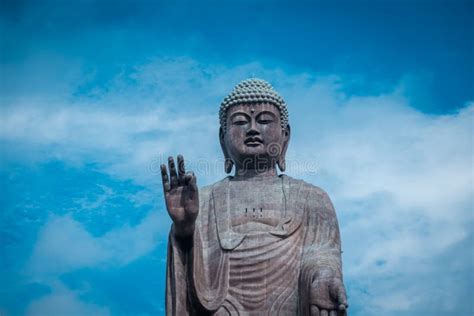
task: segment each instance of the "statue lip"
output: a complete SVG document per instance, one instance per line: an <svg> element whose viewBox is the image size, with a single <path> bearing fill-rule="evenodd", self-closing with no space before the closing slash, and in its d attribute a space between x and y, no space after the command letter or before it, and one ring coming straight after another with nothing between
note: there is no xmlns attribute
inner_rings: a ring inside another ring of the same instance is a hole
<svg viewBox="0 0 474 316"><path fill-rule="evenodd" d="M248 146L256 147L257 146L263 144L263 140L259 137L249 137L245 139L244 143Z"/></svg>

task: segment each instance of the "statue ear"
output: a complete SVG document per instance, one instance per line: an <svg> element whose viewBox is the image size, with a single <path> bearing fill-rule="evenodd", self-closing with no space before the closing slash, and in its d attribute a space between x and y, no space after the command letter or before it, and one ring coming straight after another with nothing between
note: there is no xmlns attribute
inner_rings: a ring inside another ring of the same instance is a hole
<svg viewBox="0 0 474 316"><path fill-rule="evenodd" d="M219 137L221 148L223 152L225 160L225 171L228 175L231 172L233 167L234 163L231 158L230 158L225 145L224 138L224 132L222 128L222 126L219 130Z"/></svg>
<svg viewBox="0 0 474 316"><path fill-rule="evenodd" d="M277 164L281 172L284 172L286 168L286 164L285 159L286 153L290 139L291 131L289 123L286 128L282 131L283 135L282 149L279 156L277 160Z"/></svg>

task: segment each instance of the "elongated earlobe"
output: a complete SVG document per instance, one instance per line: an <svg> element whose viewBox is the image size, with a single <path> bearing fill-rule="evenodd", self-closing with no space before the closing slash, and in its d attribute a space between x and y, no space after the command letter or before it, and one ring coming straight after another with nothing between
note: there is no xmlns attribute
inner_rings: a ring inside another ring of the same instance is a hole
<svg viewBox="0 0 474 316"><path fill-rule="evenodd" d="M284 138L280 155L278 156L277 163L278 167L282 173L283 172L284 172L286 168L286 162L285 158L290 138L291 133L290 130L290 125L287 125L287 127L283 132L283 136Z"/></svg>
<svg viewBox="0 0 474 316"><path fill-rule="evenodd" d="M226 158L225 161L225 171L227 174L231 173L234 163L233 162L230 158Z"/></svg>
<svg viewBox="0 0 474 316"><path fill-rule="evenodd" d="M221 148L223 152L225 160L224 167L225 167L225 171L228 175L232 171L234 164L233 160L229 157L226 146L225 147L224 136L224 132L222 128L220 128L219 133L219 137Z"/></svg>
<svg viewBox="0 0 474 316"><path fill-rule="evenodd" d="M284 172L286 168L286 163L284 157L280 157L279 159L278 157L277 164L281 172Z"/></svg>

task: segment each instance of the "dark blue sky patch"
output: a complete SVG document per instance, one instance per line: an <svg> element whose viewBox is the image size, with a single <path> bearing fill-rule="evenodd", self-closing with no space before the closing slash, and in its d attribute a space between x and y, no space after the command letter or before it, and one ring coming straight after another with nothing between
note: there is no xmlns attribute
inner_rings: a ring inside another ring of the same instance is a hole
<svg viewBox="0 0 474 316"><path fill-rule="evenodd" d="M77 168L66 165L59 161L36 165L33 169L18 165L2 172L2 179L6 184L6 194L2 196L1 204L7 211L2 215L7 217L1 224L8 224L4 231L11 230L18 234L24 228L30 232L32 227L38 227L43 224L50 214L63 215L70 213L95 236L100 236L114 228L127 224L133 226L139 223L144 216L155 207L154 200L133 201L134 197L146 188L135 185L130 181L118 181L105 174L98 172L94 165L88 165ZM11 240L17 240L14 235L10 235ZM20 214L21 221L17 220Z"/></svg>
<svg viewBox="0 0 474 316"><path fill-rule="evenodd" d="M408 76L414 77L416 85L407 91L414 107L429 113L451 113L473 97L474 67L473 63L474 9L472 1L418 1L406 2L345 1L325 2L304 2L298 3L282 1L238 2L203 2L194 6L186 2L114 2L113 6L108 2L83 1L72 3L57 1L26 1L19 4L6 5L0 24L6 40L2 42L3 64L18 65L38 54L56 56L58 64L67 61L80 64L85 73L95 73L94 86L106 89L115 75L157 57L170 56L191 56L205 62L235 65L256 61L298 72L306 71L323 74L337 74L351 79L353 84L347 87L348 93L358 95L382 93ZM29 81L20 78L16 76L1 86L16 90ZM67 67L61 67L63 72L71 72Z"/></svg>

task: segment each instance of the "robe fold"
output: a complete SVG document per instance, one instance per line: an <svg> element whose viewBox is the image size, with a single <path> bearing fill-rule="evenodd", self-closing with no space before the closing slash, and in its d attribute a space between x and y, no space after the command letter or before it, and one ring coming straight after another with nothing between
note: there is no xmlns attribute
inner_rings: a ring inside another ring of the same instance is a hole
<svg viewBox="0 0 474 316"><path fill-rule="evenodd" d="M326 193L319 188L300 180L281 175L284 198L284 210L278 225L272 230L265 232L238 233L233 230L231 224L229 177L199 191L200 207L193 237L185 241L176 239L172 229L170 233L168 247L166 303L167 315L309 315L311 283L320 269L331 269L335 275L342 278L340 238L336 215L333 206Z"/></svg>

